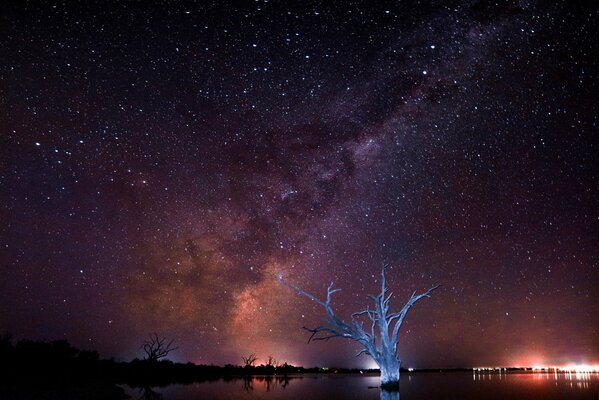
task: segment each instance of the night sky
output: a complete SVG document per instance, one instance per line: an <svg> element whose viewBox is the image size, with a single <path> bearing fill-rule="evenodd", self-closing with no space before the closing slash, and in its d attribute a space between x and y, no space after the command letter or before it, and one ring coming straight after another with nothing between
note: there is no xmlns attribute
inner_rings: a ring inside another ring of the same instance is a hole
<svg viewBox="0 0 599 400"><path fill-rule="evenodd" d="M277 275L322 298L330 281L343 290L333 297L337 312L346 318L368 302L366 295L377 292L381 262L389 262L388 282L399 308L413 291L444 285L413 308L404 326L398 348L405 367L599 363L599 208L597 24L599 13L593 2L381 1L321 2L247 1L242 3L56 2L3 1L0 10L0 331L12 332L16 339L68 340L77 347L97 349L102 356L126 360L143 356L141 345L151 331L174 339L179 348L171 359L198 363L241 364L241 357L256 352L261 363L270 355L296 365L372 367L368 357L354 358L359 346L347 340L310 343L302 326L319 324L324 314L319 306L277 282Z"/></svg>

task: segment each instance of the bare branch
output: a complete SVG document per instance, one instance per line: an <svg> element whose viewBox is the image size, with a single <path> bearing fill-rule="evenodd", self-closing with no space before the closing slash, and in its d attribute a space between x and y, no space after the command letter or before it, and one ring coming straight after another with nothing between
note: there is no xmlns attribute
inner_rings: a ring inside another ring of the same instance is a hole
<svg viewBox="0 0 599 400"><path fill-rule="evenodd" d="M331 303L333 294L340 291L340 289L335 289L332 281L327 288L326 301L322 301L311 294L294 285L290 284L283 280L281 275L279 275L279 282L289 287L294 290L299 294L310 299L323 306L327 314L328 318L325 322L330 326L319 326L315 328L303 328L312 334L308 341L322 340L326 341L334 337L342 337L351 339L359 342L364 345L371 342L374 346L374 338L364 331L363 328L352 319L352 323L353 327L338 318L333 309ZM325 336L316 336L321 333L325 333Z"/></svg>
<svg viewBox="0 0 599 400"><path fill-rule="evenodd" d="M371 322L371 330L370 335L374 343L376 339L375 334L375 329L377 321L378 320L376 312L374 310L370 310L368 307L363 310L352 314L352 318L359 316L366 315L368 316Z"/></svg>
<svg viewBox="0 0 599 400"><path fill-rule="evenodd" d="M426 297L430 299L430 293L435 290L442 286L441 285L437 285L420 294L416 296L416 290L412 295L408 302L404 306L400 312L392 315L388 317L389 324L392 320L397 319L395 323L391 337L391 340L394 345L395 351L397 344L399 331L408 312L413 305L419 300Z"/></svg>
<svg viewBox="0 0 599 400"><path fill-rule="evenodd" d="M171 352L178 349L178 347L173 347L174 339L167 343L166 342L166 337L160 338L157 333L150 334L149 339L145 341L143 345L143 349L146 354L146 360L153 362L165 357Z"/></svg>
<svg viewBox="0 0 599 400"><path fill-rule="evenodd" d="M310 299L323 306L325 306L325 303L318 299L314 296L306 292L298 287L291 284L283 280L282 276L280 273L278 277L279 282L292 289L297 292L297 293Z"/></svg>
<svg viewBox="0 0 599 400"><path fill-rule="evenodd" d="M363 349L355 355L355 357L359 357L360 355L365 354L370 355L370 354L367 349Z"/></svg>

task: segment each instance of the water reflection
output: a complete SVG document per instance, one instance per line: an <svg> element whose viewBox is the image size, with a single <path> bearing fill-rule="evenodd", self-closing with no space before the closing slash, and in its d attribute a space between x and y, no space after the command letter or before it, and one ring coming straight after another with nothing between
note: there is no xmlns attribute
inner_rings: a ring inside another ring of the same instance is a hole
<svg viewBox="0 0 599 400"><path fill-rule="evenodd" d="M493 380L494 378L497 380L502 380L508 372L506 368L496 368L488 369L490 368L484 369L479 368L477 369L473 369L473 373L472 377L473 381L482 380Z"/></svg>
<svg viewBox="0 0 599 400"><path fill-rule="evenodd" d="M557 369L538 372L533 370L529 371L511 372L504 369L499 369L495 370L473 370L472 375L472 381L487 381L507 379L505 377L518 375L531 377L535 380L554 381L589 381L599 379L599 372L584 372L558 371Z"/></svg>
<svg viewBox="0 0 599 400"><path fill-rule="evenodd" d="M380 390L380 400L400 400L400 395L399 391Z"/></svg>
<svg viewBox="0 0 599 400"><path fill-rule="evenodd" d="M266 392L279 388L285 389L289 384L290 379L301 379L301 376L291 377L287 375L279 376L278 375L274 376L246 376L242 377L243 383L242 387L245 392L250 392L254 390L255 383L264 387Z"/></svg>
<svg viewBox="0 0 599 400"><path fill-rule="evenodd" d="M452 398L464 400L471 400L483 398L493 400L516 399L598 399L599 373L536 372L497 371L409 373L403 376L400 386L400 391L391 392L379 390L379 377L375 375L310 374L281 376L235 377L186 385L174 385L163 388L153 388L153 392L145 391L143 399L157 400L161 397L152 397L157 392L165 400L201 399L206 398L217 400L233 399L248 400L266 399L271 400L303 399L320 400L353 399L374 400L432 400ZM135 392L128 392L134 398L140 396Z"/></svg>
<svg viewBox="0 0 599 400"><path fill-rule="evenodd" d="M138 398L138 400L164 400L164 399L163 395L149 387L146 386L139 389L139 393L141 394Z"/></svg>

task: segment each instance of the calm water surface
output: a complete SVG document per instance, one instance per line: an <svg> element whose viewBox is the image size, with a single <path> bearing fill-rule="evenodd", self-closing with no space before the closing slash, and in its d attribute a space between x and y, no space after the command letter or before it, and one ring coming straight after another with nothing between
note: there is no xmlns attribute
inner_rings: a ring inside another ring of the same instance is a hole
<svg viewBox="0 0 599 400"><path fill-rule="evenodd" d="M132 398L173 400L194 399L212 399L216 400L241 399L253 400L262 399L280 400L285 399L309 400L352 399L416 400L457 399L461 400L480 399L586 399L599 400L599 374L535 373L516 373L500 374L457 372L437 372L435 373L422 373L402 374L400 392L392 394L384 393L371 386L378 386L379 380L378 376L364 375L295 375L287 378L279 377L255 377L244 379L224 380L186 385L173 385L163 388L154 388L143 390L135 388L125 388Z"/></svg>

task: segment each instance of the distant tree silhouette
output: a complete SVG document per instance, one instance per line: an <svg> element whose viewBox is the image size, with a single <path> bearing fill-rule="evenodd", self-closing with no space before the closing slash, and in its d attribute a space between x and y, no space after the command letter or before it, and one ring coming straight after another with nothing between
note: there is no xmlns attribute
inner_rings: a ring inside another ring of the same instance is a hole
<svg viewBox="0 0 599 400"><path fill-rule="evenodd" d="M243 357L242 355L242 360L244 364L244 367L248 368L249 367L253 367L257 360L257 357L255 353L253 353L246 357Z"/></svg>
<svg viewBox="0 0 599 400"><path fill-rule="evenodd" d="M275 368L278 366L278 361L271 355L269 355L267 360L266 367L270 367Z"/></svg>
<svg viewBox="0 0 599 400"><path fill-rule="evenodd" d="M165 357L173 351L178 349L178 347L174 347L172 346L174 339L167 343L166 341L166 337L160 338L156 332L150 335L148 340L144 342L143 347L144 351L146 354L145 360L151 362L155 362Z"/></svg>
<svg viewBox="0 0 599 400"><path fill-rule="evenodd" d="M12 356L14 352L14 347L12 343L12 334L8 333L3 333L5 334L0 335L0 359L6 359L12 357Z"/></svg>

